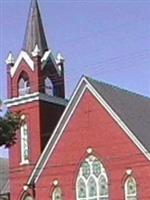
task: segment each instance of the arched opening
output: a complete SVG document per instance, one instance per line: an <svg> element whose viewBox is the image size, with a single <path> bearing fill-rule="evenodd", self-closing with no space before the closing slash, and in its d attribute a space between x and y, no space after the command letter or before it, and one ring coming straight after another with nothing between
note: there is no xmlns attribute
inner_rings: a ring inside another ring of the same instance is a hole
<svg viewBox="0 0 150 200"><path fill-rule="evenodd" d="M125 200L137 200L137 190L136 183L135 179L131 176L130 177L129 176L125 182L124 188L125 192Z"/></svg>
<svg viewBox="0 0 150 200"><path fill-rule="evenodd" d="M54 90L53 92L54 87L53 89L53 84L51 80L49 79L51 78L46 77L44 81L44 85L45 91L46 94L54 96L52 95L54 95Z"/></svg>
<svg viewBox="0 0 150 200"><path fill-rule="evenodd" d="M108 188L108 180L107 175L105 169L103 165L95 156L91 155L89 157L85 159L80 168L76 183L76 194L77 200L107 200L109 199Z"/></svg>
<svg viewBox="0 0 150 200"><path fill-rule="evenodd" d="M63 198L62 191L60 187L56 187L53 191L52 198L52 200L63 200Z"/></svg>
<svg viewBox="0 0 150 200"><path fill-rule="evenodd" d="M22 72L19 78L18 85L18 94L19 96L23 96L30 93L30 83L29 78L26 72Z"/></svg>

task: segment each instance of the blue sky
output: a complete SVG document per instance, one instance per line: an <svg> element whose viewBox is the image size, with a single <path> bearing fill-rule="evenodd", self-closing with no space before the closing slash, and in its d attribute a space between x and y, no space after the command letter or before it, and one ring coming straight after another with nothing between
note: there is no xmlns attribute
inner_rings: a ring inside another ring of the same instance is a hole
<svg viewBox="0 0 150 200"><path fill-rule="evenodd" d="M39 4L47 40L49 47L55 54L61 52L65 59L66 64L65 68L66 86L66 96L69 97L82 74L90 76L96 79L110 83L118 86L150 97L150 19L150 0L84 0L80 1L76 0L38 0ZM9 51L12 51L16 58L22 47L30 1L31 0L0 0L0 84L0 98L5 99L6 97L6 69L5 60ZM0 151L0 155L5 153Z"/></svg>

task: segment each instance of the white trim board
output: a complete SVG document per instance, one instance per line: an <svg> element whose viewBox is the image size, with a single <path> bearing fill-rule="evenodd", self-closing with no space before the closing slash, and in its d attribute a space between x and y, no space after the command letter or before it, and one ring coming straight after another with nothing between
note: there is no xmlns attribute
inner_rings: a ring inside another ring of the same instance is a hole
<svg viewBox="0 0 150 200"><path fill-rule="evenodd" d="M24 59L28 65L31 69L33 72L34 70L34 63L32 59L30 57L25 51L21 51L14 65L14 66L11 67L10 73L11 77L13 77L21 61Z"/></svg>
<svg viewBox="0 0 150 200"><path fill-rule="evenodd" d="M35 101L40 100L52 103L61 105L66 106L67 104L67 100L62 98L48 95L43 93L35 92L36 93L27 94L23 96L15 97L14 98L5 100L4 102L7 106L8 108L14 106L16 106L31 102Z"/></svg>
<svg viewBox="0 0 150 200"><path fill-rule="evenodd" d="M130 129L129 131L129 129L120 118L113 110L108 104L102 97L94 88L84 76L80 81L71 98L68 104L53 133L45 148L38 161L27 183L28 184L29 184L34 181L34 183L36 183L42 172L53 151L61 136L72 115L85 91L87 89L90 91L99 102L108 112L117 123L124 131L146 157L149 161L150 159L150 154L141 143L134 135ZM79 95L77 99L76 100L75 99L76 97L77 93L79 93ZM72 104L74 100L75 100L75 103L73 106ZM72 105L71 111L69 110ZM67 116L67 117L64 121L64 119ZM63 127L62 125L63 123ZM61 126L61 130L60 128Z"/></svg>

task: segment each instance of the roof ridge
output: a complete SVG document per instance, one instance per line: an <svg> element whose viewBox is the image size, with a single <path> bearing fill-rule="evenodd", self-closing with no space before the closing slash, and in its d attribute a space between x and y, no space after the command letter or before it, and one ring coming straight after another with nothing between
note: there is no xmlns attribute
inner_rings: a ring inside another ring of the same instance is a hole
<svg viewBox="0 0 150 200"><path fill-rule="evenodd" d="M112 84L97 80L91 77L85 76L84 76L86 79L96 82L99 84L102 84L110 87L114 89L120 90L120 91L128 94L134 96L138 96L145 99L145 100L149 100L150 102L150 97L137 93L127 89L123 88L120 87L116 85L112 85Z"/></svg>

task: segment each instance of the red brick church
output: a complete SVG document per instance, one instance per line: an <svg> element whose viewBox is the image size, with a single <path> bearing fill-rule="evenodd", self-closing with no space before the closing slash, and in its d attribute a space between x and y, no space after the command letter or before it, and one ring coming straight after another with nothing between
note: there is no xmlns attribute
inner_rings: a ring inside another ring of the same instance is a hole
<svg viewBox="0 0 150 200"><path fill-rule="evenodd" d="M9 152L10 170L10 200L77 200L150 200L150 99L148 98L84 76L81 78L69 101L65 100L64 60L60 53L56 58L52 51L48 49L37 0L32 0L26 30L23 49L15 61L11 53L10 53L7 60L8 82L8 98L6 101L7 106L11 112L19 111L21 114L22 124L20 129L17 133L17 140L15 145L11 147Z"/></svg>

